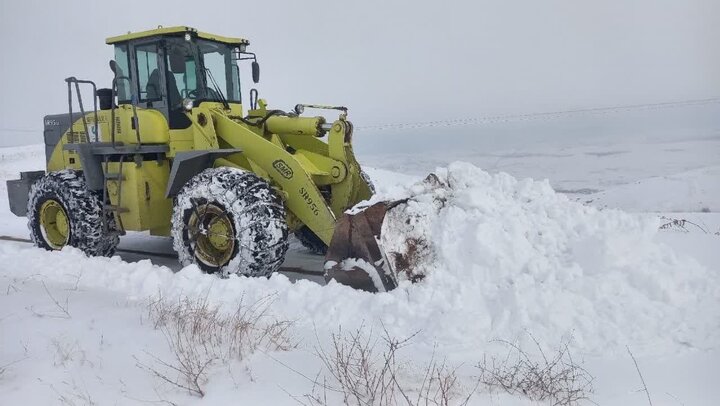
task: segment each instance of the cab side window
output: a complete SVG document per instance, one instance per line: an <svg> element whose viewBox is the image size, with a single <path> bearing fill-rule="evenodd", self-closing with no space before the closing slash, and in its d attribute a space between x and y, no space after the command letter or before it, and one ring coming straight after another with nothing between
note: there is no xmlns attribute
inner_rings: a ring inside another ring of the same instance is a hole
<svg viewBox="0 0 720 406"><path fill-rule="evenodd" d="M129 66L127 45L123 44L115 46L115 60L117 68L117 92L118 104L129 103L131 102L131 96L129 76Z"/></svg>
<svg viewBox="0 0 720 406"><path fill-rule="evenodd" d="M162 83L162 78L158 63L158 44L148 44L135 47L136 58L139 98L141 102L157 101L162 99L163 88Z"/></svg>

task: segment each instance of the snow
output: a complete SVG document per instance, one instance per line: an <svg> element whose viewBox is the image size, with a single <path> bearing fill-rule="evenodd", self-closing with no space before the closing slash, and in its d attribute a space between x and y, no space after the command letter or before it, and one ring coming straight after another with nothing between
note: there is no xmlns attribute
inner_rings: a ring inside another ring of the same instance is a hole
<svg viewBox="0 0 720 406"><path fill-rule="evenodd" d="M0 242L0 368L8 364L0 379L0 398L6 403L136 404L166 400L181 404L297 404L290 395L308 394L313 385L294 371L314 377L322 366L313 353L316 346L327 344L331 332L360 327L385 328L402 338L416 333L409 356L418 366L429 359L436 348L453 365L463 365L461 381L472 381L472 366L485 356L503 352L490 339L527 341L527 332L550 349L572 335L572 348L596 379L594 400L601 404L642 404L646 401L626 346L636 355L655 404L718 404L720 389L710 380L718 374L720 334L720 255L717 248L720 219L717 215L717 167L703 161L700 168L678 167L632 172L634 177L613 183L566 165L566 172L541 182L523 178L532 166L549 169L558 158L514 158L506 169L514 175L486 172L468 163L439 162L446 169L431 167L440 183L432 185L420 182L421 167L429 164L419 156L405 167L410 175L401 174L403 162L367 159L386 169L368 168L381 196L390 199L413 196L406 213L424 214L402 236L383 230L384 245L401 252L408 236L422 237L430 248L417 264L426 278L416 285L406 281L395 291L373 294L356 291L332 282L326 286L304 279L293 281L280 273L266 279L233 276L225 280L201 273L197 267L164 266L155 260L126 261L120 258L89 258L72 248L50 253L22 243ZM169 299L202 298L227 310L240 300L250 303L272 296L272 316L294 321L292 332L299 345L291 351L268 354L258 351L242 361L213 367L204 400L159 383L136 363L149 361L149 353L162 359L172 358L165 338L147 319L146 302L159 296ZM4 180L16 177L19 171L42 168L42 146L0 149L0 174ZM0 204L0 234L27 238L26 220L12 217L4 200ZM521 398L481 392L470 404L530 404ZM669 201L658 183L677 178L676 186L699 184L694 194L682 190ZM702 226L658 231L661 216L686 219ZM604 191L587 195L580 193L560 194L555 179L566 179L560 185ZM706 151L713 141L683 142L685 152ZM123 244L147 247L149 237L131 234ZM613 148L635 151L624 155L637 156L639 148L627 143ZM53 299L68 306L69 317L64 317ZM0 183L0 199L6 199L5 183ZM684 213L708 207L712 213ZM617 159L618 155L605 155L597 159ZM573 175L586 180L571 183ZM612 206L638 212L629 214ZM596 196L590 206L582 202Z"/></svg>
<svg viewBox="0 0 720 406"><path fill-rule="evenodd" d="M720 207L717 206L720 201L720 188L717 183L720 178L720 166L711 166L671 175L642 179L632 183L612 187L604 191L592 194L581 199L598 207L621 207L627 211L648 212L652 211L667 212L682 212L686 211L709 212L715 212L720 211ZM647 196L654 196L648 200Z"/></svg>
<svg viewBox="0 0 720 406"><path fill-rule="evenodd" d="M524 330L531 331L540 342L557 342L562 334L572 334L577 345L587 352L621 351L630 342L639 350L666 353L685 348L710 348L720 340L720 305L720 280L715 269L706 268L694 259L657 240L661 223L656 216L631 215L617 210L601 210L574 202L552 190L548 182L516 179L506 174L491 175L468 163L453 163L446 169L437 170L434 180L408 187L409 202L389 213L383 226L382 243L388 252L407 252L408 241L422 241L431 254L418 258L414 268L427 277L418 286L405 286L414 305L424 314L441 308L446 311L442 324L433 327L457 335L445 344L453 344L462 337L477 337L486 340L496 337L515 337ZM477 321L472 324L464 323L469 318ZM454 309L464 309L459 315Z"/></svg>
<svg viewBox="0 0 720 406"><path fill-rule="evenodd" d="M519 145L507 150L495 134L482 132L481 138L471 143L461 144L453 149L439 149L431 154L391 152L367 156L365 164L423 177L438 167L445 167L453 161L469 162L490 172L506 172L518 178L548 179L554 189L585 201L587 195L626 185L631 195L640 198L647 195L634 188L635 182L645 182L650 179L673 178L686 172L688 182L701 172L717 166L720 161L720 134L693 139L689 136L675 135L675 140L656 137L641 143L637 134L605 140L597 132L586 140L574 131L570 140L556 140L554 135L544 135L536 138L524 133L518 145L530 138L535 145L529 146ZM680 193L671 188L665 189L653 189L654 194L645 199L645 209L652 211L662 211L661 207L654 206L654 202L663 202L671 195ZM703 178L718 180L717 171L707 173ZM687 199L687 207L697 207L698 201ZM634 207L611 206L631 211ZM672 186L679 186L680 182L675 182ZM593 144L588 145L590 139L594 140ZM494 146L500 143L503 148Z"/></svg>
<svg viewBox="0 0 720 406"><path fill-rule="evenodd" d="M338 265L340 265L339 269L345 271L356 269L363 270L371 279L373 284L378 292L386 292L385 288L378 270L375 266L360 258L346 258ZM326 261L323 268L326 270L332 269L338 263L334 261ZM382 265L382 260L378 261L378 265ZM384 268L383 272L387 272Z"/></svg>

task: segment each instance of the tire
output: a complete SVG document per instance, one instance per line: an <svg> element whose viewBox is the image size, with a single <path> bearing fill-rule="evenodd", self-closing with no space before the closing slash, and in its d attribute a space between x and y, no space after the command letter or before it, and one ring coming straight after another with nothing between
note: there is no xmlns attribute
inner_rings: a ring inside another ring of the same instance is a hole
<svg viewBox="0 0 720 406"><path fill-rule="evenodd" d="M295 237L300 241L300 243L312 253L316 255L325 255L327 252L327 246L311 229L306 226L302 226L294 232Z"/></svg>
<svg viewBox="0 0 720 406"><path fill-rule="evenodd" d="M80 249L88 256L112 256L119 242L118 236L109 234L103 226L102 216L103 216L102 202L100 194L87 188L84 177L81 172L72 170L63 170L48 173L33 184L30 190L27 209L28 225L33 242L36 246L49 250L60 250L66 245ZM106 212L107 230L117 229L114 216Z"/></svg>
<svg viewBox="0 0 720 406"><path fill-rule="evenodd" d="M182 265L196 264L207 273L238 274L248 276L269 276L281 266L288 248L288 230L284 205L268 183L253 173L229 167L207 169L194 177L185 185L176 198L172 221L173 246Z"/></svg>

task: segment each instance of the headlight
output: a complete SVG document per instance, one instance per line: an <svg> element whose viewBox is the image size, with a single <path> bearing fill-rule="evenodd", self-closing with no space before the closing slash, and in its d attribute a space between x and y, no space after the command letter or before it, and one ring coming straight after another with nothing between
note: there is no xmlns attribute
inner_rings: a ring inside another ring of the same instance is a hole
<svg viewBox="0 0 720 406"><path fill-rule="evenodd" d="M299 115L301 115L304 111L304 106L301 104L296 104L294 108L295 113Z"/></svg>
<svg viewBox="0 0 720 406"><path fill-rule="evenodd" d="M187 111L191 111L193 107L193 100L189 98L185 98L184 100L183 98L182 104L183 108Z"/></svg>
<svg viewBox="0 0 720 406"><path fill-rule="evenodd" d="M185 41L191 41L192 37L190 33L185 33L184 37Z"/></svg>

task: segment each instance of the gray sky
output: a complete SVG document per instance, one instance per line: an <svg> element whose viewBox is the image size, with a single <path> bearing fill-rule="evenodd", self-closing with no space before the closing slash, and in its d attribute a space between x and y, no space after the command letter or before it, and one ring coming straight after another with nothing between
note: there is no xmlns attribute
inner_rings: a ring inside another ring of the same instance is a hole
<svg viewBox="0 0 720 406"><path fill-rule="evenodd" d="M560 0L494 1L311 1L125 1L121 2L2 0L0 7L1 62L0 69L2 129L42 129L42 115L67 111L66 76L94 79L100 87L109 87L111 75L107 64L113 49L103 43L106 37L158 26L186 25L228 36L247 37L263 68L259 92L275 108L288 109L298 102L348 105L355 125L422 121L612 105L716 97L720 95L720 2L716 0L628 0L599 1ZM42 134L4 131L0 137L32 137L39 141ZM245 100L251 83L246 75L243 92Z"/></svg>

